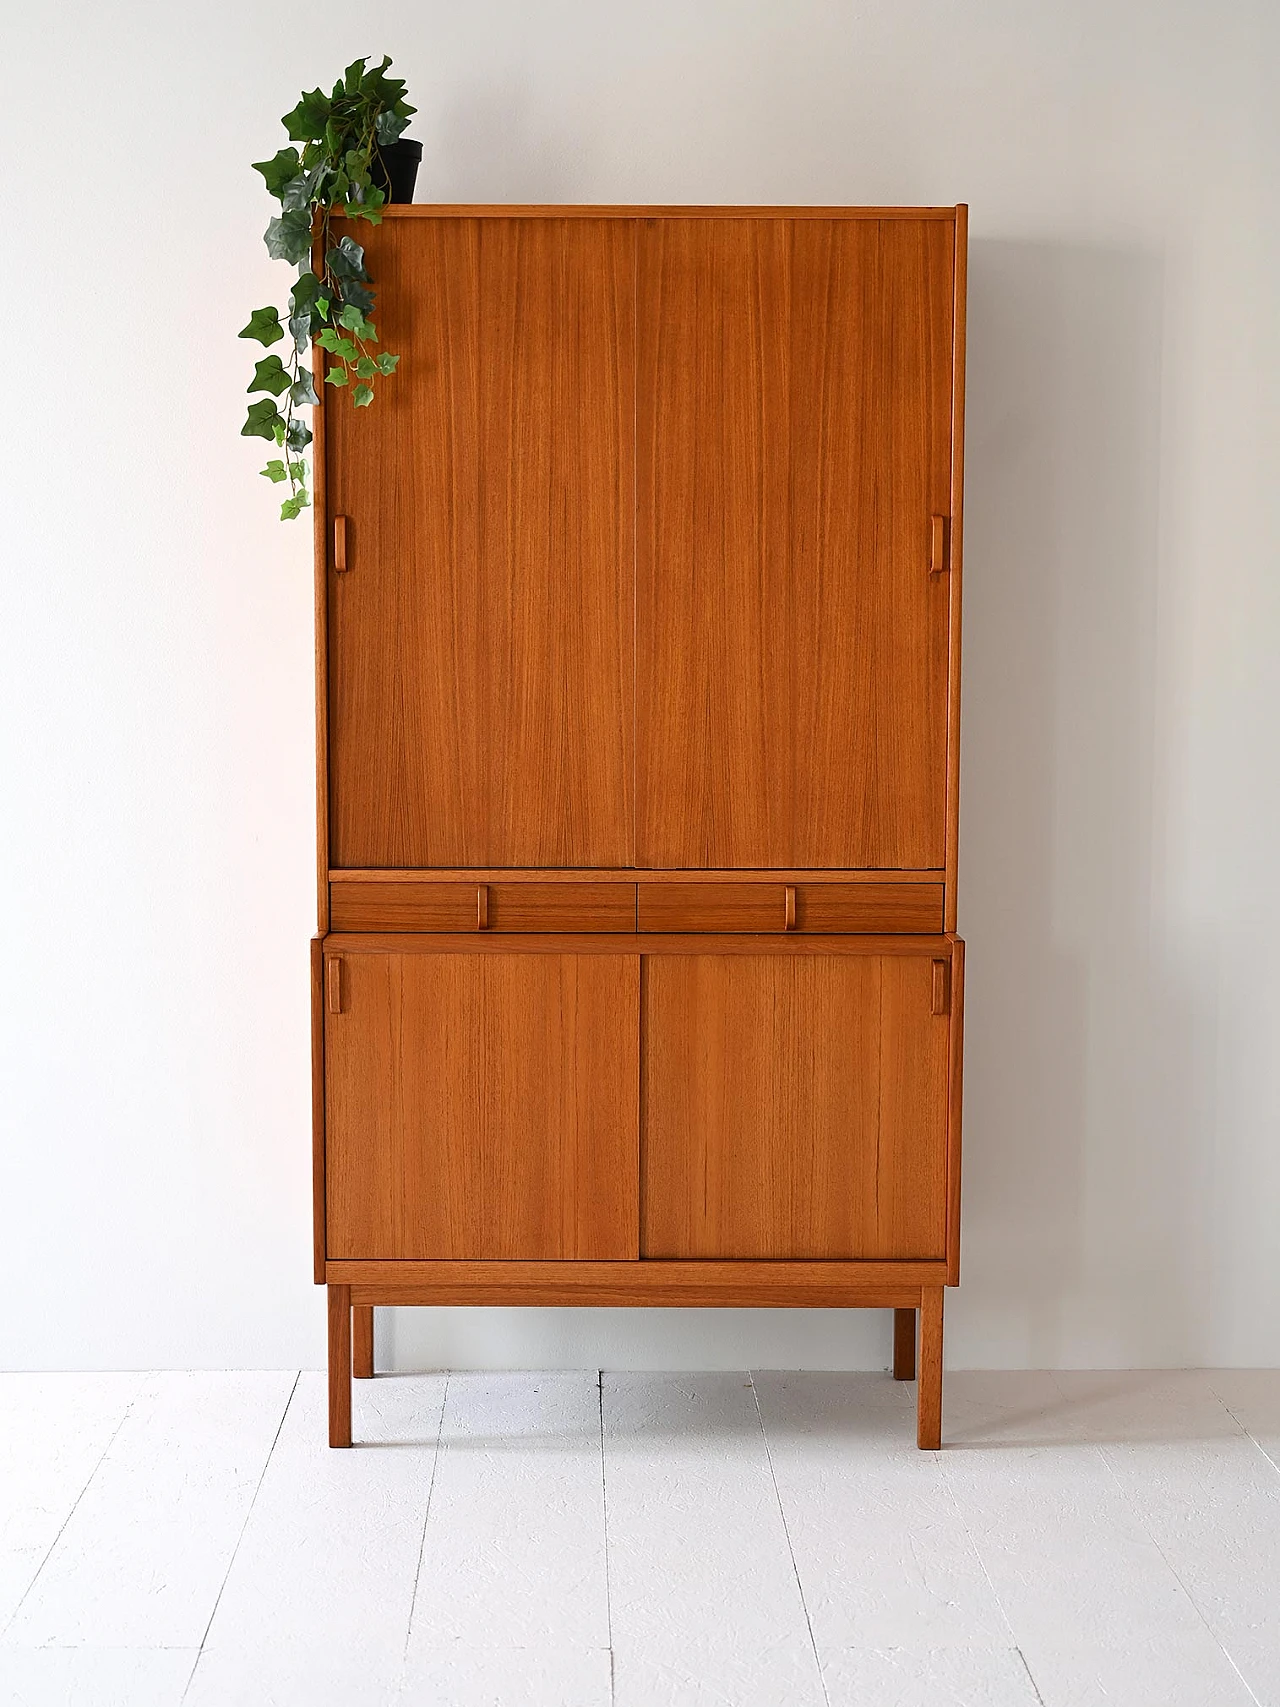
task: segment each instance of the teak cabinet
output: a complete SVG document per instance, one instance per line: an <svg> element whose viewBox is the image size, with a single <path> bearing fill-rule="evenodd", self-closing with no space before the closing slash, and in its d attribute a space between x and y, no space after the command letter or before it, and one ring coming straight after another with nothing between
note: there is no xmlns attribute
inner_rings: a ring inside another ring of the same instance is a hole
<svg viewBox="0 0 1280 1707"><path fill-rule="evenodd" d="M328 395L317 415L316 544L319 932L313 947L315 1280L328 1286L331 1443L351 1443L351 1373L372 1375L372 1307L386 1303L874 1306L895 1310L894 1375L918 1380L920 1446L940 1445L943 1289L958 1282L962 946L955 928L966 209L411 207L362 229L385 344L403 354L399 372L366 411Z"/></svg>

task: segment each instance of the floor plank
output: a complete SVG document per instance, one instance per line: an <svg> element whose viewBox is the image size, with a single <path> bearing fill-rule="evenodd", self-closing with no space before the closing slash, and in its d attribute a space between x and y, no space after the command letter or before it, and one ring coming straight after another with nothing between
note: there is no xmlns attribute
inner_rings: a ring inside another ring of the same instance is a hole
<svg viewBox="0 0 1280 1707"><path fill-rule="evenodd" d="M1212 1390L1280 1473L1280 1371L1260 1369L1213 1371L1206 1376Z"/></svg>
<svg viewBox="0 0 1280 1707"><path fill-rule="evenodd" d="M454 1373L450 1379L410 1634L410 1659L460 1642L479 1649L609 1648L598 1379L592 1371L535 1374Z"/></svg>
<svg viewBox="0 0 1280 1707"><path fill-rule="evenodd" d="M141 1374L54 1374L0 1374L0 1635L5 1630L53 1546L143 1383Z"/></svg>
<svg viewBox="0 0 1280 1707"><path fill-rule="evenodd" d="M616 1707L658 1707L731 1702L737 1707L819 1707L824 1696L750 1380L740 1375L663 1376L626 1374L603 1377L605 1464L609 1574Z"/></svg>
<svg viewBox="0 0 1280 1707"><path fill-rule="evenodd" d="M916 1450L912 1389L886 1375L777 1374L756 1374L755 1385L777 1484L814 1637L825 1671L828 1654L841 1650L931 1649L980 1643L1006 1651L1013 1646L1010 1631L947 1483L939 1454Z"/></svg>
<svg viewBox="0 0 1280 1707"><path fill-rule="evenodd" d="M1020 1653L1010 1648L983 1647L843 1649L824 1655L823 1672L829 1707L961 1707L1040 1707L1040 1698Z"/></svg>
<svg viewBox="0 0 1280 1707"><path fill-rule="evenodd" d="M1060 1374L1057 1382L1075 1403L1087 1434L1096 1441L1119 1487L1213 1634L1259 1701L1280 1706L1280 1474L1217 1394L1208 1377L1191 1371L1137 1376Z"/></svg>
<svg viewBox="0 0 1280 1707"><path fill-rule="evenodd" d="M550 1644L541 1648L477 1648L461 1642L433 1650L417 1649L409 1657L396 1707L611 1707L611 1664L608 1649L563 1648Z"/></svg>
<svg viewBox="0 0 1280 1707"><path fill-rule="evenodd" d="M1131 1707L1168 1703L1242 1707L1250 1700L1186 1590L1120 1485L1091 1427L1082 1395L1063 1388L1053 1376L990 1377L950 1376L948 1447L940 1461L1022 1655L1047 1707L1072 1707L1121 1701Z"/></svg>
<svg viewBox="0 0 1280 1707"><path fill-rule="evenodd" d="M184 1707L385 1707L399 1681L431 1487L446 1377L382 1377L358 1384L354 1398L356 1447L339 1451L328 1448L326 1379L317 1373L301 1375L208 1632Z"/></svg>
<svg viewBox="0 0 1280 1707"><path fill-rule="evenodd" d="M0 1586L18 1610L0 1644L0 1707L511 1707L1032 1707L1280 1707L1280 1375L1243 1372L948 1375L945 1451L919 1455L912 1444L912 1388L875 1375L647 1376L554 1375L383 1377L355 1388L357 1448L328 1450L324 1377L283 1375L0 1378Z"/></svg>
<svg viewBox="0 0 1280 1707"><path fill-rule="evenodd" d="M197 1654L194 1649L133 1649L80 1647L23 1649L0 1647L0 1707L179 1707Z"/></svg>
<svg viewBox="0 0 1280 1707"><path fill-rule="evenodd" d="M148 1377L4 1637L8 1645L65 1647L195 1648L199 1647L296 1379L292 1373L253 1372L233 1374L163 1374Z"/></svg>

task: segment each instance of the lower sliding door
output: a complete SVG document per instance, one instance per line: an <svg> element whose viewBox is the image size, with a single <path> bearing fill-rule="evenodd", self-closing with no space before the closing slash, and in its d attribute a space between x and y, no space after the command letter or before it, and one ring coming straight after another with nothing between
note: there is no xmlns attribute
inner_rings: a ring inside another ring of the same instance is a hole
<svg viewBox="0 0 1280 1707"><path fill-rule="evenodd" d="M647 953L642 994L643 1126L641 1148L641 1255L650 1258L932 1259L946 1255L951 949L940 959L936 944L887 952Z"/></svg>
<svg viewBox="0 0 1280 1707"><path fill-rule="evenodd" d="M634 1259L638 1253L638 1149L639 955L614 953L436 951L428 938L406 938L394 949L343 948L340 936L326 944L325 1083L325 1209L330 1259Z"/></svg>

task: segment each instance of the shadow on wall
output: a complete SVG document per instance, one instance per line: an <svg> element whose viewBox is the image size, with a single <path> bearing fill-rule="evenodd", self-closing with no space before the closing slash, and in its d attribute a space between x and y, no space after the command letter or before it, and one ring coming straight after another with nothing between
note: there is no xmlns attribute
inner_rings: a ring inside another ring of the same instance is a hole
<svg viewBox="0 0 1280 1707"><path fill-rule="evenodd" d="M1159 676L1163 261L1134 249L974 241L970 257L960 922L968 950L963 1286L949 1301L948 1361L953 1367L1154 1365L1204 1362L1209 1352L1216 1010L1213 983L1190 972L1164 922ZM380 1312L379 1358L391 1366L884 1368L889 1353L887 1312Z"/></svg>
<svg viewBox="0 0 1280 1707"><path fill-rule="evenodd" d="M1190 988L1161 929L1164 848L1158 819L1158 622L1163 265L1156 254L1084 246L974 242L970 258L960 921L969 944L966 1049L964 1287L955 1302L949 1361L971 1365L1196 1362L1207 1344L1209 1199L1212 1183L1213 993Z"/></svg>

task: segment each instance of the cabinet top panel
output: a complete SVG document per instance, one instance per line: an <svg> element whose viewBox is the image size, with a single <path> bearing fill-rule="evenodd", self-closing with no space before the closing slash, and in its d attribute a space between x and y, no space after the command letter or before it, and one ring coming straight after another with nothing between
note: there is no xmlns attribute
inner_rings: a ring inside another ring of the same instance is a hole
<svg viewBox="0 0 1280 1707"><path fill-rule="evenodd" d="M617 218L621 219L770 218L954 220L959 207L849 207L749 205L437 204L391 204L382 209L383 218Z"/></svg>

